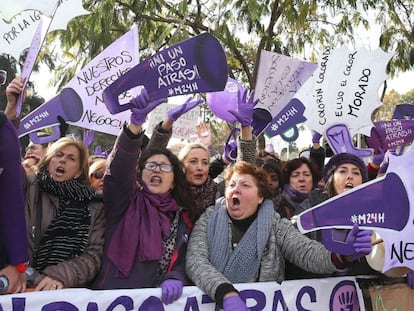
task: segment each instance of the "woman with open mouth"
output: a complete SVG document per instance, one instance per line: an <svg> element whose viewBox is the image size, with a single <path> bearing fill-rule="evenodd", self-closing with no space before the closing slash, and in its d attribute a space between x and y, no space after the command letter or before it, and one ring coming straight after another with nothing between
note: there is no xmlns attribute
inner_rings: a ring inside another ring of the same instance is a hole
<svg viewBox="0 0 414 311"><path fill-rule="evenodd" d="M226 311L233 310L248 310L246 304L239 295L233 284L270 281L283 281L285 277L285 260L289 260L301 267L314 273L332 273L345 268L342 256L328 251L322 244L303 235L295 228L289 220L282 218L275 212L271 198L272 194L267 179L267 174L263 169L244 161L239 161L226 169L225 179L226 183L225 196L217 200L216 205L210 207L201 216L195 225L190 238L186 260L186 269L189 276L196 285L216 301L216 303ZM371 240L365 242L365 233L370 233L355 227L353 231L353 237L346 241L355 251L358 255L355 259L366 255L371 250Z"/></svg>
<svg viewBox="0 0 414 311"><path fill-rule="evenodd" d="M132 109L130 121L121 131L108 158L108 164L104 180L104 200L106 215L105 249L101 269L92 287L99 289L124 289L161 287L163 304L169 304L181 297L183 286L190 284L185 272L184 261L191 224L188 211L194 206L189 187L185 178L181 162L168 148L148 146L142 151L144 132L142 126L147 116L154 108L163 103L165 99L150 101L145 87L141 93L131 101Z"/></svg>

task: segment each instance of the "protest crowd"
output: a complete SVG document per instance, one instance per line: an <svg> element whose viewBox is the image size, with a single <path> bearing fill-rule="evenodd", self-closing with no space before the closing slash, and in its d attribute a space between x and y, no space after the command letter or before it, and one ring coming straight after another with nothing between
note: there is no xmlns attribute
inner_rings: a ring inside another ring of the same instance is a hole
<svg viewBox="0 0 414 311"><path fill-rule="evenodd" d="M234 284L343 276L368 275L387 278L381 271L370 264L369 257L374 247L384 243L373 231L356 222L338 228L334 226L303 233L307 214L320 204L349 197L354 209L359 209L356 188L373 182L388 172L389 158L402 155L403 148L376 149L368 156L361 157L351 140L345 152L332 152L331 146L322 144L326 134L313 130L309 155L282 160L272 145L260 147L257 138L270 122L257 117L256 105L260 102L254 90L238 89L236 106L228 111L236 130L235 139L228 139L220 153L214 149L210 124L200 123L195 127L196 138L176 151L168 147L177 120L205 101L192 88L190 97L167 111L163 120L156 125L149 138L144 125L153 110L167 103L167 96L154 97L151 88L145 87L127 103L128 120L122 126L110 151L90 152L94 130L85 131L83 142L65 132L65 120L53 120L54 125L60 123L60 135L52 139L40 133L31 140L22 156L18 132L22 126L21 117L17 111L19 96L25 92L22 77L16 76L6 86L7 106L0 116L0 214L0 275L5 281L4 294L77 288L86 288L94 290L160 288L164 305L172 304L181 297L184 286L197 286L224 310L250 310ZM414 288L414 274L408 267L399 277L406 277L407 286ZM323 221L317 213L313 222ZM331 236L338 236L341 240L333 240Z"/></svg>

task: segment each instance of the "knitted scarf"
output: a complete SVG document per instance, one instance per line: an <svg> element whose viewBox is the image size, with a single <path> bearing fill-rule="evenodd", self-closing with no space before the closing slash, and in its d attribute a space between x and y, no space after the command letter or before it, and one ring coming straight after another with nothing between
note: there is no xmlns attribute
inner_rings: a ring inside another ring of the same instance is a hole
<svg viewBox="0 0 414 311"><path fill-rule="evenodd" d="M90 211L88 207L89 202L97 197L94 190L74 179L62 182L54 181L50 175L46 172L39 172L36 177L41 191L53 194L59 199L59 207L56 212L55 218L51 222L47 228L41 239L38 247L35 251L33 263L33 267L38 271L42 271L47 267L78 256L84 252L88 243L90 224Z"/></svg>
<svg viewBox="0 0 414 311"><path fill-rule="evenodd" d="M192 186L191 189L193 197L195 201L195 207L196 213L200 215L209 207L215 204L216 198L217 188L217 184L209 176L206 181L203 185L199 186Z"/></svg>
<svg viewBox="0 0 414 311"><path fill-rule="evenodd" d="M163 194L155 194L151 193L142 181L142 191L136 191L135 197L130 202L129 206L124 215L116 227L108 247L108 258L118 269L123 276L128 277L137 255L139 261L144 262L146 261L159 260L163 257L164 251L163 237L169 237L171 234L171 223L178 211L178 205L170 192Z"/></svg>
<svg viewBox="0 0 414 311"><path fill-rule="evenodd" d="M283 193L293 201L296 202L301 202L307 198L308 198L309 194L301 192L293 188L290 184L287 184L284 186Z"/></svg>
<svg viewBox="0 0 414 311"><path fill-rule="evenodd" d="M259 271L262 255L271 232L274 216L274 210L272 201L266 199L259 207L257 218L252 223L232 253L231 243L229 231L229 224L230 220L224 205L224 200L217 201L220 206L215 210L209 219L207 233L210 252L210 260L213 266L217 268L231 283L241 283L252 282L255 278Z"/></svg>

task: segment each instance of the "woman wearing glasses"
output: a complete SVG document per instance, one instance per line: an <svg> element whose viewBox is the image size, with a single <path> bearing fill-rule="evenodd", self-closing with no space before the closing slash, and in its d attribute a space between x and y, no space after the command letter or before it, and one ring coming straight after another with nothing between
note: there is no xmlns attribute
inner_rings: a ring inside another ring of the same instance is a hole
<svg viewBox="0 0 414 311"><path fill-rule="evenodd" d="M131 122L123 128L115 143L113 150L108 159L108 165L104 181L104 202L106 213L107 225L105 238L106 242L101 270L95 282L95 287L101 289L162 287L162 300L166 305L181 297L183 285L189 284L185 272L185 255L190 227L186 213L193 203L189 188L180 162L172 152L165 148L147 148L141 155L141 150L144 134L142 127L148 113L165 100L149 101L145 88L140 95L131 101L132 107Z"/></svg>

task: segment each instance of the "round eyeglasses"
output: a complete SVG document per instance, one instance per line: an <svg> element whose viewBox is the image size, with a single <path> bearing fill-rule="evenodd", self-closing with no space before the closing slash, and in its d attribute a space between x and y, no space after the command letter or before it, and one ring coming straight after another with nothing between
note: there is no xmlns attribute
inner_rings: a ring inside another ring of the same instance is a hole
<svg viewBox="0 0 414 311"><path fill-rule="evenodd" d="M97 171L93 173L90 175L96 179L102 179L104 176L104 172L100 171Z"/></svg>
<svg viewBox="0 0 414 311"><path fill-rule="evenodd" d="M158 166L160 170L160 171L165 172L172 172L173 170L173 166L169 164L161 163L161 164L154 162L146 162L144 165L144 169L151 171L154 171Z"/></svg>

